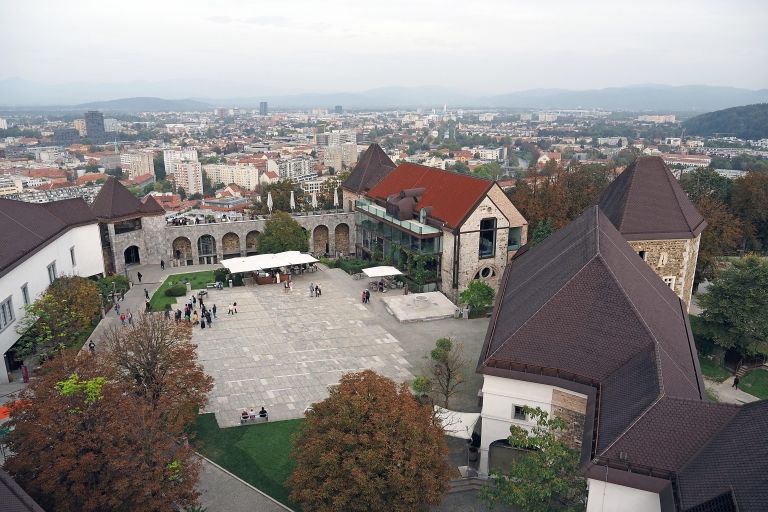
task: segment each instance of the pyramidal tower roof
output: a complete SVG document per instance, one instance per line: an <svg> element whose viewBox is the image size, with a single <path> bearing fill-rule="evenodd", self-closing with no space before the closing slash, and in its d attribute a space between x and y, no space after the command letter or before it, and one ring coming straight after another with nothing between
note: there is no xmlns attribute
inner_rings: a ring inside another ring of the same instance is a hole
<svg viewBox="0 0 768 512"><path fill-rule="evenodd" d="M373 142L361 156L359 161L349 176L342 185L342 188L359 194L364 193L371 189L376 185L393 170L396 166L379 145Z"/></svg>
<svg viewBox="0 0 768 512"><path fill-rule="evenodd" d="M669 170L661 157L640 156L630 165L608 186L599 199L598 205L606 216L627 240L674 239L693 238L699 235L707 225L703 217L696 209Z"/></svg>
<svg viewBox="0 0 768 512"><path fill-rule="evenodd" d="M141 202L123 185L114 177L109 177L102 187L91 206L91 209L96 217L101 221L115 221L131 217L163 214L164 211L157 202L153 200L153 204Z"/></svg>

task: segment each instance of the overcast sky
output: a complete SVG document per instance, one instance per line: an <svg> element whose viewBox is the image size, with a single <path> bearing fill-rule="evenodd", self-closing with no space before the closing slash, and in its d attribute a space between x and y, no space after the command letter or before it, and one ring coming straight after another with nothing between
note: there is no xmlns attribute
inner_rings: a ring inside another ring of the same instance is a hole
<svg viewBox="0 0 768 512"><path fill-rule="evenodd" d="M493 94L533 88L585 89L647 83L724 85L757 89L768 87L768 37L764 28L768 17L767 0L645 0L641 2L553 0L390 0L373 2L362 0L126 0L120 1L0 0L0 79L17 78L48 83L78 82L193 81L197 84L179 95L361 91L375 87L440 85L475 94Z"/></svg>

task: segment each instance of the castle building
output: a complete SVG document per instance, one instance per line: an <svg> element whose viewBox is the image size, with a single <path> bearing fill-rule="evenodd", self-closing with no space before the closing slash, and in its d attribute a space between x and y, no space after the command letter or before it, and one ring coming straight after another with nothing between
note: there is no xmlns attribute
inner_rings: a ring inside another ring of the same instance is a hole
<svg viewBox="0 0 768 512"><path fill-rule="evenodd" d="M599 199L598 206L637 253L676 294L689 306L692 292L701 234L707 224L702 216L695 208L661 158L641 156L629 166L608 186Z"/></svg>

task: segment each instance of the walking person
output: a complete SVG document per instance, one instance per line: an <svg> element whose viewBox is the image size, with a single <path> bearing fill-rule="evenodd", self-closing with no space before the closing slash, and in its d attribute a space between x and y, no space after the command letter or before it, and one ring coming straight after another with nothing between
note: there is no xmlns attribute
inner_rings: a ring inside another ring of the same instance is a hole
<svg viewBox="0 0 768 512"><path fill-rule="evenodd" d="M139 282L140 284L142 280L142 276L141 272L137 272L137 278Z"/></svg>
<svg viewBox="0 0 768 512"><path fill-rule="evenodd" d="M144 290L145 298L147 299L151 298L149 296L149 293L147 289L148 288L144 288Z"/></svg>
<svg viewBox="0 0 768 512"><path fill-rule="evenodd" d="M131 310L129 310L127 316L128 323L129 325L133 325L133 316Z"/></svg>
<svg viewBox="0 0 768 512"><path fill-rule="evenodd" d="M315 295L316 297L320 297L322 292L321 293L321 289L318 283L317 285L316 283L315 288Z"/></svg>
<svg viewBox="0 0 768 512"><path fill-rule="evenodd" d="M151 307L149 298L148 300L147 298L145 301L145 310L147 313L150 312Z"/></svg>
<svg viewBox="0 0 768 512"><path fill-rule="evenodd" d="M217 318L216 317L217 308L215 304L213 304L211 311L213 315L213 318Z"/></svg>
<svg viewBox="0 0 768 512"><path fill-rule="evenodd" d="M310 296L310 297L314 297L315 295L315 286L313 282L311 282L309 286Z"/></svg>
<svg viewBox="0 0 768 512"><path fill-rule="evenodd" d="M209 327L212 327L212 319L210 311L206 311L204 315L208 324Z"/></svg>
<svg viewBox="0 0 768 512"><path fill-rule="evenodd" d="M237 302L233 302L233 308L234 314L237 314Z"/></svg>
<svg viewBox="0 0 768 512"><path fill-rule="evenodd" d="M116 316L120 317L120 307L119 303L115 303L114 305L114 309L116 313Z"/></svg>
<svg viewBox="0 0 768 512"><path fill-rule="evenodd" d="M122 326L125 326L126 324L126 318L125 313L124 313L119 316Z"/></svg>
<svg viewBox="0 0 768 512"><path fill-rule="evenodd" d="M165 265L164 259L163 261L162 258L160 262L161 270L164 271Z"/></svg>
<svg viewBox="0 0 768 512"><path fill-rule="evenodd" d="M366 304L369 303L370 303L370 290L366 289L365 292L365 300Z"/></svg>
<svg viewBox="0 0 768 512"><path fill-rule="evenodd" d="M361 294L361 301L364 305L366 302L366 290L363 290Z"/></svg>
<svg viewBox="0 0 768 512"><path fill-rule="evenodd" d="M738 390L739 389L738 385L739 387L740 378L737 376L736 376L732 385L732 387Z"/></svg>

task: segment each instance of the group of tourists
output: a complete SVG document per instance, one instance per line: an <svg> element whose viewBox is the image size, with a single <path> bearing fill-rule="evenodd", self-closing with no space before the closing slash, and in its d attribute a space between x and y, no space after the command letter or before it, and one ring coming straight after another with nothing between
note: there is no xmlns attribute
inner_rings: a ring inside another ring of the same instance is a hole
<svg viewBox="0 0 768 512"><path fill-rule="evenodd" d="M264 409L263 405L258 413L252 408L248 410L244 409L241 413L241 421L253 420L257 418L264 418L268 422L268 414L265 408Z"/></svg>
<svg viewBox="0 0 768 512"><path fill-rule="evenodd" d="M322 293L322 291L319 284L315 284L314 282L311 282L309 286L310 296L311 297L320 297Z"/></svg>
<svg viewBox="0 0 768 512"><path fill-rule="evenodd" d="M203 329L207 327L212 327L213 321L216 317L217 307L214 303L210 309L204 304L202 296L198 300L194 294L189 297L182 313L181 309L177 309L174 314L174 320L179 323L183 319L195 326L199 325ZM198 313L198 306L199 304L200 313Z"/></svg>

